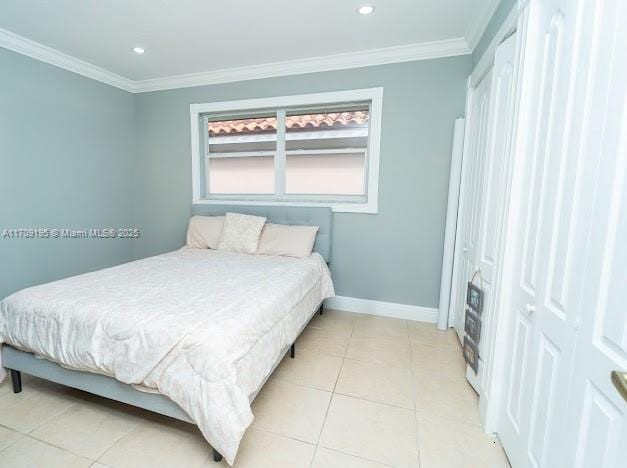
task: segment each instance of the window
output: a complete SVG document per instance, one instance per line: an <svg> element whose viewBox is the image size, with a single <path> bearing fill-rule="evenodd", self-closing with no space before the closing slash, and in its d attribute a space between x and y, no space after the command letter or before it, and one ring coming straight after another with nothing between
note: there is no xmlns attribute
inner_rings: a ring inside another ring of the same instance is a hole
<svg viewBox="0 0 627 468"><path fill-rule="evenodd" d="M382 88L308 95L191 105L192 141L193 203L269 204L299 206L331 206L336 211L376 213L377 209L379 149L382 96Z"/></svg>

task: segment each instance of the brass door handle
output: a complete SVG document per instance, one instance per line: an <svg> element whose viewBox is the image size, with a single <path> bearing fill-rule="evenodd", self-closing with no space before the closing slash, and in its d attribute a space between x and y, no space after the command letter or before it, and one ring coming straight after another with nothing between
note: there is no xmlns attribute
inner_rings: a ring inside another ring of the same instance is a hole
<svg viewBox="0 0 627 468"><path fill-rule="evenodd" d="M623 399L627 402L627 372L611 371L611 379L614 385Z"/></svg>

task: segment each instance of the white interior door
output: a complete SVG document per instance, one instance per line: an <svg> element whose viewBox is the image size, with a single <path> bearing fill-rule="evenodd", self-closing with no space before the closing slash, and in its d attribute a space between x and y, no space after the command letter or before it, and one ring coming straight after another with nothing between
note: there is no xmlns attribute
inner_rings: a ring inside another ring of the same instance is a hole
<svg viewBox="0 0 627 468"><path fill-rule="evenodd" d="M464 329L464 310L466 286L476 267L481 203L481 183L483 176L483 168L486 155L486 148L490 102L490 95L492 80L492 70L470 92L467 116L468 126L465 139L460 192L460 208L456 239L455 258L453 273L453 287L451 304L454 320L454 326L460 339L463 339Z"/></svg>
<svg viewBox="0 0 627 468"><path fill-rule="evenodd" d="M502 231L509 173L512 131L512 121L514 117L516 55L517 37L515 33L504 40L497 48L495 53L490 103L491 107L489 118L487 153L483 178L479 184L481 192L480 200L481 204L476 264L479 268L476 283L482 287L484 294L484 304L481 318L482 330L479 345L479 367L477 376L469 367L467 375L469 381L482 397L482 405L488 396L486 392L491 368L484 365L483 357L488 355L491 339L490 335L493 330L492 322L495 318L495 313L493 292L496 279L500 269L500 254L502 242Z"/></svg>
<svg viewBox="0 0 627 468"><path fill-rule="evenodd" d="M469 110L469 136L464 161L460 218L460 239L453 302L456 330L461 340L464 333L465 307L467 283L470 279L484 290L484 305L481 317L482 327L482 337L479 343L479 366L477 375L468 367L467 379L485 402L484 369L482 356L487 355L490 340L485 335L491 332L490 322L494 314L492 287L499 268L498 261L501 244L501 230L504 213L514 112L515 90L516 35L512 34L497 47L492 69L472 92Z"/></svg>
<svg viewBox="0 0 627 468"><path fill-rule="evenodd" d="M627 466L627 405L610 382L610 372L614 370L627 372L627 30L623 22L627 17L627 2L623 0L610 0L603 2L580 2L581 12L588 19L582 27L582 50L586 50L579 67L584 112L580 150L590 156L585 167L588 197L584 200L593 205L590 221L592 227L585 269L581 272L585 277L581 288L580 331L574 361L574 373L569 385L571 393L568 405L569 411L563 427L566 431L564 442L554 451L552 460L565 460L564 466L576 468L618 468Z"/></svg>
<svg viewBox="0 0 627 468"><path fill-rule="evenodd" d="M519 213L516 240L507 246L513 258L505 313L510 314L509 331L510 343L504 377L505 388L499 423L499 435L514 467L619 467L618 449L621 443L624 451L627 434L625 412L609 384L609 370L626 366L627 334L625 312L625 261L621 265L622 270L614 268L619 251L612 238L621 230L627 236L627 216L619 217L620 207L611 214L607 204L616 207L624 200L625 144L625 35L618 32L618 18L625 18L624 0L544 0L530 3L528 47L525 51L525 70L523 78L529 85L519 131L520 143L515 156L521 161L516 202L511 208ZM601 148L608 152L607 177L595 178ZM587 273L590 263L609 276L606 282L598 281L596 288ZM617 277L614 297L610 291L611 277L622 272L622 277ZM576 342L579 359L573 360ZM596 180L601 188L595 198ZM619 147L623 153L617 162L616 157ZM573 421L570 427L563 423Z"/></svg>
<svg viewBox="0 0 627 468"><path fill-rule="evenodd" d="M570 97L571 55L575 21L574 12L564 10L560 0L548 0L544 3L532 2L530 13L530 47L526 52L527 58L525 79L533 80L532 106L526 108L529 112L523 125L528 125L530 130L518 156L526 161L521 175L523 191L518 209L521 217L517 246L511 246L516 252L515 269L512 276L513 282L507 313L511 316L509 335L511 339L507 361L511 363L506 378L505 404L500 418L499 435L514 467L552 467L547 462L548 442L556 428L555 424L564 414L558 392L568 380L575 333L574 327L576 312L573 286L579 279L569 272L576 260L572 248L576 241L577 232L573 229L580 219L575 209L577 177L581 154L565 148L567 135L565 129L570 116L565 110L573 103Z"/></svg>

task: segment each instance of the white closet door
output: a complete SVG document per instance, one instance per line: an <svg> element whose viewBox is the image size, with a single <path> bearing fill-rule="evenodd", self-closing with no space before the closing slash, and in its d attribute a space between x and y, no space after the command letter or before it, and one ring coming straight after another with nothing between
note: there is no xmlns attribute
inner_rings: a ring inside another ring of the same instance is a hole
<svg viewBox="0 0 627 468"><path fill-rule="evenodd" d="M482 331L479 347L480 364L477 376L469 367L468 379L484 400L491 369L484 366L484 357L488 355L493 327L491 322L495 319L493 290L500 267L499 263L502 240L502 232L511 149L512 121L514 117L515 91L516 34L512 34L496 48L491 95L491 108L488 129L488 145L483 179L480 183L481 195L480 221L477 252L478 279L484 293L484 305L481 317Z"/></svg>
<svg viewBox="0 0 627 468"><path fill-rule="evenodd" d="M522 221L519 226L519 245L511 246L517 253L508 313L512 316L509 334L511 341L507 361L511 363L506 378L505 402L499 426L499 435L514 467L547 467L547 443L558 417L558 388L567 380L569 369L568 359L574 340L574 317L572 301L568 296L572 276L567 274L565 262L572 261L568 247L572 242L573 231L569 228L572 221L573 183L579 158L577 154L562 150L569 87L572 31L567 31L564 13L558 6L559 0L548 0L544 3L536 2L531 4L529 26L529 45L524 79L533 81L532 106L524 107L528 112L524 123L530 130L517 157L525 159L524 173L514 175L522 178L521 204L518 208ZM569 11L568 22L573 21Z"/></svg>
<svg viewBox="0 0 627 468"><path fill-rule="evenodd" d="M477 247L481 202L481 183L483 176L483 168L486 155L486 146L490 105L490 95L492 80L492 71L490 71L471 92L467 120L468 124L462 166L462 178L460 192L460 210L456 242L452 298L451 305L454 318L454 325L459 337L463 339L464 329L464 310L466 286L476 267L477 257Z"/></svg>
<svg viewBox="0 0 627 468"><path fill-rule="evenodd" d="M585 51L578 66L577 88L582 113L575 109L582 123L578 128L582 133L573 135L578 150L588 155L583 182L587 193L582 203L593 204L590 220L591 230L587 262L583 271L573 271L572 274L585 276L580 293L582 300L577 328L581 327L574 360L574 374L568 386L571 390L567 416L561 428L565 430L565 441L552 451L550 460L574 468L618 468L627 466L627 404L610 382L610 372L614 370L627 372L627 30L623 21L627 18L627 2L623 0L607 0L603 2L579 1L580 13L587 19L582 25L580 50Z"/></svg>
<svg viewBox="0 0 627 468"><path fill-rule="evenodd" d="M509 335L511 339L507 361L512 364L506 369L504 398L499 425L499 435L514 467L573 467L567 463L568 454L576 452L602 457L585 459L580 466L618 467L618 462L602 465L603 453L597 433L583 449L580 438L568 438L565 421L583 411L598 419L586 429L593 433L603 424L601 411L605 411L605 421L613 420L615 424L610 432L614 438L625 436L624 411L614 405L612 414L607 404L610 399L607 379L604 387L592 386L590 378L598 374L600 363L588 359L576 362L583 380L588 380L588 391L580 400L597 405L595 415L581 406L568 405L576 340L580 325L582 291L589 285L584 281L589 232L598 228L591 216L594 174L590 172L598 163L598 153L582 144L595 128L603 135L603 125L607 125L605 110L593 118L593 112L611 105L601 91L607 88L607 82L591 86L587 78L598 72L598 62L607 59L622 48L599 39L608 32L602 20L615 20L617 12L594 16L589 14L612 5L616 11L621 0L547 0L530 2L529 33L523 78L530 86L527 94L523 94L520 141L516 156L522 160L519 185L520 204L512 208L519 212L520 220L516 244L508 246L515 254L510 300L504 313L511 314ZM603 333L612 333L616 343L621 343L622 360L602 357L606 369L625 362L625 315L617 315L603 325L622 325L622 335L616 335L616 330L599 331L601 310L585 310L598 338L604 338ZM621 183L615 183L606 200L618 200L616 193ZM615 358L620 349L609 345ZM623 91L619 100L623 110L625 96ZM625 86L625 75L619 85Z"/></svg>
<svg viewBox="0 0 627 468"><path fill-rule="evenodd" d="M453 305L456 317L455 326L461 340L464 333L465 307L467 283L474 277L474 282L484 290L484 306L481 318L483 331L479 346L479 370L477 375L470 368L467 374L468 380L481 396L485 396L483 357L487 355L490 341L485 332L492 329L489 325L494 313L492 289L497 272L501 238L500 234L504 212L505 193L507 182L514 107L516 44L515 34L505 40L497 49L493 68L473 92L469 116L470 134L464 159L462 209L460 213L461 234Z"/></svg>

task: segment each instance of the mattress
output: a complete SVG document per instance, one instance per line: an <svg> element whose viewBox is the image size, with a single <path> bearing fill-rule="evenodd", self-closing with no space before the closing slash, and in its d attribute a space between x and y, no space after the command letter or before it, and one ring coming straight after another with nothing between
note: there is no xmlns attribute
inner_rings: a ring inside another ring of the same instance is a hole
<svg viewBox="0 0 627 468"><path fill-rule="evenodd" d="M208 442L232 465L244 432L253 419L249 401L272 370L283 349L294 341L302 327L322 300L333 295L333 287L329 271L322 257L316 253L307 259L246 255L219 251L184 248L177 251L26 289L12 295L0 302L0 341L58 363L67 368L103 374L146 391L159 392L176 402L199 427Z"/></svg>

